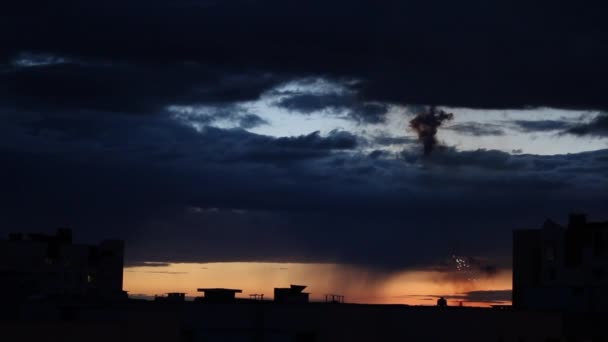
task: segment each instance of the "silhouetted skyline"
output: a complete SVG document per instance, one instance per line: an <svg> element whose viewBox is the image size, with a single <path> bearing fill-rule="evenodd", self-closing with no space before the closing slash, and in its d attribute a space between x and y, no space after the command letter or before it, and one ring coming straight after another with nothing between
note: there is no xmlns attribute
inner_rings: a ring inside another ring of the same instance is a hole
<svg viewBox="0 0 608 342"><path fill-rule="evenodd" d="M605 339L604 321L608 314L607 287L605 274L608 222L588 221L585 214L571 214L567 229L548 219L539 230L514 230L513 258L514 306L499 304L486 309L466 307L461 299L457 305L450 305L447 298L459 298L455 296L437 296L436 306L349 304L341 294L325 294L325 301L311 302L305 284L274 289L273 299L265 301L263 293L249 294L249 298L237 297L244 290L235 288L207 287L196 289L203 294L188 301L185 292L172 292L154 296L153 302L127 296L122 287L124 247L121 240L106 240L97 245L84 245L74 242L71 230L62 227L53 235L34 233L11 233L8 239L0 240L0 262L1 290L11 295L1 298L0 323L4 335L26 341L38 340L42 338L67 340L113 340L143 332L136 322L161 323L162 328L152 325L147 328L155 334L146 340L194 341L200 339L222 340L237 338L249 341L265 341L277 338L300 341L331 341L337 339L359 340L401 337L412 340L445 339L448 335L457 340L478 341L510 338L554 341L584 338ZM437 329L426 332L439 321L445 327L461 327L456 331ZM463 327L462 321L484 321L481 327ZM467 260L456 258L459 268L467 268ZM84 337L101 328L102 335ZM11 326L16 323L29 329L16 329Z"/></svg>
<svg viewBox="0 0 608 342"><path fill-rule="evenodd" d="M414 304L417 299L424 305L436 299L438 307L450 306L448 299L459 306L483 304L494 307L507 307L511 302L519 310L562 310L566 312L601 312L608 310L606 274L608 267L605 257L608 244L608 221L589 221L586 214L570 213L567 225L563 227L548 218L540 229L514 230L513 248L513 291L508 288L497 289L495 285L487 290L480 286L485 277L491 279L496 277L495 270L478 269L473 260L453 255L455 274L462 282L459 287L436 286L450 284L453 280L435 274L435 284L427 284L427 288L393 275L387 281L382 274L362 275L361 270L351 269L348 279L343 276L345 265L330 265L325 274L314 263L301 279L329 284L324 295L324 303L343 303L346 294L353 297L355 303L396 303ZM276 278L269 269L284 271L303 266L294 264L284 267L263 266L256 271L254 265L247 263L238 268L234 278L235 264L225 263L207 264L220 273L209 272L210 267L202 267L198 264L181 264L183 271L170 271L172 264L149 262L129 266L124 270L124 243L120 240L104 240L98 245L85 245L73 242L72 230L60 227L54 235L14 232L9 234L8 239L0 239L0 272L3 276L2 289L12 294L17 301L39 297L70 296L112 299L126 298L129 290L131 298L153 298L149 291L154 291L154 301L177 303L184 302L193 289L188 289L188 278L200 283L204 278L205 284L224 284L244 286L251 300L264 301L264 289L259 285L299 278ZM196 289L204 296L195 296L194 300L210 303L235 302L237 293L243 293L242 289L223 287L205 287ZM278 303L309 303L310 293L302 291L308 286L291 284L289 288L275 288L272 297L266 296ZM146 284L146 289L134 287L131 279L123 280L124 272L137 273L130 277L141 278L141 273L159 274L161 278L139 279L140 284ZM400 295L390 296L381 289L393 287L399 282L403 284ZM203 278L192 273L193 267L204 272ZM255 288L250 288L252 275L258 279ZM352 281L369 285L352 286ZM427 294L415 294L422 288ZM348 291L341 294L327 291ZM315 291L321 289L313 282ZM317 301L323 297L317 294Z"/></svg>

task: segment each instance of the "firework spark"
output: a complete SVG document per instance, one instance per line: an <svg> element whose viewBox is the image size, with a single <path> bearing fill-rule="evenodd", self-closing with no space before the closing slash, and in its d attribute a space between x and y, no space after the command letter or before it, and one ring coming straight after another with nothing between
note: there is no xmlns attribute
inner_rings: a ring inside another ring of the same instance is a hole
<svg viewBox="0 0 608 342"><path fill-rule="evenodd" d="M477 270L471 263L470 258L466 257L456 256L458 255L452 255L451 258L455 267L456 271L469 281L476 281L478 277Z"/></svg>

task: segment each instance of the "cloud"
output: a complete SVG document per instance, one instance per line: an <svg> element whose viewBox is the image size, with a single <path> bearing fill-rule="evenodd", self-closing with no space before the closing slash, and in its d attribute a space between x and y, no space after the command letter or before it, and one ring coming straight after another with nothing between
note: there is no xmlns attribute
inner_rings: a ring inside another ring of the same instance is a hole
<svg viewBox="0 0 608 342"><path fill-rule="evenodd" d="M269 122L256 114L251 113L246 109L238 105L217 105L215 106L170 106L166 109L176 118L199 129L211 125L225 124L227 123L233 126L245 129L249 129L269 124Z"/></svg>
<svg viewBox="0 0 608 342"><path fill-rule="evenodd" d="M516 120L512 122L518 130L525 132L544 132L559 131L567 129L573 125L573 123L569 121L553 120Z"/></svg>
<svg viewBox="0 0 608 342"><path fill-rule="evenodd" d="M286 96L277 101L275 105L292 111L307 114L320 111L327 113L333 113L342 114L351 119L360 122L372 124L376 124L385 122L385 117L388 111L388 105L379 103L365 103L358 99L352 94L344 94L330 93L326 94L300 93Z"/></svg>
<svg viewBox="0 0 608 342"><path fill-rule="evenodd" d="M138 261L130 261L123 267L127 268L144 267L167 267L171 265L170 263L162 262L139 261Z"/></svg>
<svg viewBox="0 0 608 342"><path fill-rule="evenodd" d="M450 255L456 244L466 255L482 255L497 267L509 264L511 229L537 226L546 217L561 217L574 208L598 217L607 213L608 150L556 156L514 155L492 150L461 151L447 147L425 159L408 150L412 138L360 136L344 130L275 137L245 131L269 123L263 113L253 112L245 104L271 94L279 107L303 114L320 112L349 119L362 125L384 123L391 106L420 107L427 105L479 108L524 108L540 106L602 110L608 108L604 76L608 71L604 4L573 4L567 9L553 2L501 1L482 6L473 1L413 1L385 4L364 0L312 1L296 6L284 1L257 2L238 0L208 2L140 0L92 2L78 1L38 4L33 12L31 2L11 1L3 8L0 59L0 161L2 165L0 232L19 227L50 231L57 226L72 226L77 239L88 241L120 236L127 241L127 261L273 261L336 262L365 265L386 271L433 265ZM605 135L603 114L590 122L560 129L574 135ZM322 91L284 87L302 79L325 81L342 88L322 87ZM455 129L472 134L498 133L499 128L468 123ZM523 130L552 130L560 124L521 122L513 123ZM404 153L387 153L380 147L402 148Z"/></svg>
<svg viewBox="0 0 608 342"><path fill-rule="evenodd" d="M608 136L608 114L604 113L600 113L590 122L576 125L564 131L565 133L570 134L581 136L592 136L601 137Z"/></svg>
<svg viewBox="0 0 608 342"><path fill-rule="evenodd" d="M506 304L511 302L512 294L512 290L478 290L474 291L470 291L455 295L409 295L405 297L426 297L433 300L443 297L449 300L462 301L465 303L470 302L475 303L498 304Z"/></svg>
<svg viewBox="0 0 608 342"><path fill-rule="evenodd" d="M67 64L74 62L60 56L56 56L49 54L33 54L24 52L18 54L14 58L11 64L15 67L19 68L28 67L35 67L49 65Z"/></svg>
<svg viewBox="0 0 608 342"><path fill-rule="evenodd" d="M257 115L248 113L244 115L239 118L238 123L241 128L248 129L257 127L268 124L268 122Z"/></svg>
<svg viewBox="0 0 608 342"><path fill-rule="evenodd" d="M512 297L512 290L479 290L477 291L471 291L466 293L466 297L467 301L476 302L493 302L497 303L504 302L510 302Z"/></svg>
<svg viewBox="0 0 608 342"><path fill-rule="evenodd" d="M22 2L10 1L3 12L5 29L0 37L4 43L0 58L3 64L0 88L15 85L2 99L6 102L18 100L20 104L48 108L83 108L141 112L156 111L168 104L186 104L219 101L254 99L265 89L270 89L277 81L310 77L356 80L353 89L362 103L428 104L458 107L493 108L553 107L591 109L607 109L603 75L608 71L606 25L599 14L607 10L604 2L562 5L547 1L496 1L482 7L475 1L413 1L385 4L367 0L309 1L304 5L295 6L276 0L260 3L243 0L210 2L112 1L92 4L81 0L52 6L37 4L38 12ZM360 120L380 118L381 107L369 107Z"/></svg>
<svg viewBox="0 0 608 342"><path fill-rule="evenodd" d="M458 151L453 148L447 148L433 155L423 162L429 166L438 166L452 168L465 168L469 167L482 169L507 170L522 170L528 167L530 162L524 158L515 158L508 153L496 150L489 150L481 149L470 151ZM416 154L413 155L408 152L404 152L403 156L408 160L417 163L421 161Z"/></svg>
<svg viewBox="0 0 608 342"><path fill-rule="evenodd" d="M129 272L146 273L165 274L171 275L180 274L188 274L188 272L172 271L146 271L136 270L138 271L132 270L128 270L125 272Z"/></svg>
<svg viewBox="0 0 608 342"><path fill-rule="evenodd" d="M386 151L380 150L375 150L371 152L370 152L368 156L373 159L376 159L381 157L386 154Z"/></svg>
<svg viewBox="0 0 608 342"><path fill-rule="evenodd" d="M402 157L370 155L359 150L361 138L345 131L277 138L255 134L241 129L224 129L210 126L197 130L181 121L164 116L120 115L88 115L86 120L78 114L3 112L0 128L0 161L5 165L0 200L6 214L0 217L0 227L29 227L33 230L51 230L57 226L71 226L77 240L91 240L118 237L127 240L128 260L173 262L250 261L337 262L372 266L377 269L396 270L408 267L435 265L452 253L455 244L466 255L482 255L499 267L508 264L509 246L505 244L514 228L535 227L546 217L561 218L574 208L583 208L593 217L600 217L606 210L608 182L608 151L600 151L556 156L511 155L496 150L461 151L449 149L425 158L406 152Z"/></svg>
<svg viewBox="0 0 608 342"><path fill-rule="evenodd" d="M373 144L379 145L381 146L404 145L417 143L417 141L419 140L408 137L398 137L385 135L381 135L379 136L375 136L372 140Z"/></svg>
<svg viewBox="0 0 608 342"><path fill-rule="evenodd" d="M316 131L306 135L276 138L267 136L252 134L240 129L225 130L211 127L207 127L201 132L208 145L203 151L210 160L219 163L234 163L249 162L254 163L258 162L281 163L292 162L300 160L320 158L331 155L335 151L353 150L357 148L360 139L347 131L333 130L326 136L321 136L320 132Z"/></svg>
<svg viewBox="0 0 608 342"><path fill-rule="evenodd" d="M283 146L295 148L304 148L327 149L354 149L357 145L357 137L346 131L332 130L326 138L321 138L319 130L308 135L296 137L285 137L277 138L276 141L279 146Z"/></svg>
<svg viewBox="0 0 608 342"><path fill-rule="evenodd" d="M485 123L467 122L451 125L444 128L450 130L457 132L461 134L475 136L501 136L505 135L504 128L495 124Z"/></svg>
<svg viewBox="0 0 608 342"><path fill-rule="evenodd" d="M96 62L82 63L43 64L35 67L13 68L0 73L0 87L11 85L0 97L0 105L28 110L60 112L64 110L86 112L107 112L141 114L157 114L166 112L166 108L172 105L180 105L185 106L203 104L215 106L257 99L265 91L281 83L284 79L257 72L234 73L228 70L214 69L199 65L174 62L162 65L130 64L109 60Z"/></svg>

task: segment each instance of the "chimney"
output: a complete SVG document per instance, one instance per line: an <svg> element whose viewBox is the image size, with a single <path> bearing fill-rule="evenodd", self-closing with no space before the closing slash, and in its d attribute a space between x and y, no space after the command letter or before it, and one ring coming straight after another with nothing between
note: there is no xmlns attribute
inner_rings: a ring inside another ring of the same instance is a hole
<svg viewBox="0 0 608 342"><path fill-rule="evenodd" d="M571 228L576 229L583 228L586 226L587 222L587 218L586 214L576 213L571 213L569 216L569 222L568 227Z"/></svg>

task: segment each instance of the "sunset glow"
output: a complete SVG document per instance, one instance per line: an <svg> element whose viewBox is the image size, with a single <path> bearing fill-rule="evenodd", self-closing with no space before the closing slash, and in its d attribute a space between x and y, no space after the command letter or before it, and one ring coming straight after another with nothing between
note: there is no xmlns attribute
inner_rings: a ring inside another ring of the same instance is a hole
<svg viewBox="0 0 608 342"><path fill-rule="evenodd" d="M124 268L124 287L131 296L152 296L172 292L185 292L189 297L201 296L195 289L206 287L239 288L243 290L241 297L248 298L250 294L265 294L264 298L271 299L274 287L286 287L292 284L308 285L306 291L311 293L311 300L324 300L324 294L337 294L344 295L347 302L356 303L427 305L434 305L438 296L446 296L450 305L458 305L461 300L466 306L486 306L494 304L510 304L511 301L479 302L465 296L469 292L480 291L508 290L511 286L511 277L510 270L501 270L491 276L485 276L475 280L461 278L450 273L424 270L406 271L388 274L381 274L353 266L334 264L274 263L256 263L235 262L231 263L197 263L145 264L141 266Z"/></svg>

